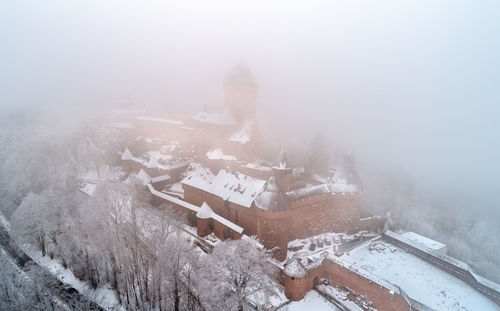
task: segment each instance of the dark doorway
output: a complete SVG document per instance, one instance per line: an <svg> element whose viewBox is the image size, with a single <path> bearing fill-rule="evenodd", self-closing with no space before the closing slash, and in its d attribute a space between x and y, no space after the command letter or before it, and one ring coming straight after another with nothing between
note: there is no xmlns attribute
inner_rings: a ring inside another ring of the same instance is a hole
<svg viewBox="0 0 500 311"><path fill-rule="evenodd" d="M319 284L319 280L317 276L313 279L313 288L314 288Z"/></svg>

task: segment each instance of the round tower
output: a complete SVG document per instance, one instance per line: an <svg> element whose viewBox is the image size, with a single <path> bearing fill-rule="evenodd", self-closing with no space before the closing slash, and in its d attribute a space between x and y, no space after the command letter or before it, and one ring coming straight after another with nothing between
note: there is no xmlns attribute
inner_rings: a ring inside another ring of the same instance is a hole
<svg viewBox="0 0 500 311"><path fill-rule="evenodd" d="M288 217L288 209L290 205L289 199L281 190L273 175L266 183L263 190L255 199L254 203L257 208L257 237L267 249L274 249L273 257L281 261L285 260L287 256L288 240L288 233L287 229Z"/></svg>

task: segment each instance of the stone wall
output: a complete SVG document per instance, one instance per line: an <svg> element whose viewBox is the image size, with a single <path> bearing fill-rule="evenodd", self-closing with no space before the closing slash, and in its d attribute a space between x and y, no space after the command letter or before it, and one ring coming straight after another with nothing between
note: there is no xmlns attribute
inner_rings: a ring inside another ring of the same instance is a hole
<svg viewBox="0 0 500 311"><path fill-rule="evenodd" d="M253 205L249 208L226 201L215 195L188 185L183 185L185 201L198 206L205 202L210 206L215 213L244 228L244 233L249 236L256 235L260 242L268 249L278 248L273 255L277 260L285 260L287 256L287 245L289 241L299 238L305 238L327 232L357 232L359 225L359 196L351 194L327 194L293 202L290 208L284 211L275 212L259 209ZM213 223L213 231L219 238L224 239L224 225Z"/></svg>
<svg viewBox="0 0 500 311"><path fill-rule="evenodd" d="M289 211L288 234L288 239L291 240L305 238L327 232L357 232L359 227L360 212L358 195L346 194L323 194L325 195L316 196L293 202Z"/></svg>
<svg viewBox="0 0 500 311"><path fill-rule="evenodd" d="M409 310L416 310L414 306L411 309L409 303L398 293L376 283L326 258L321 265L308 271L305 277L291 277L285 274L285 293L286 297L292 300L299 300L303 298L307 292L313 289L316 277L317 283L322 278L328 279L331 285L340 287L344 286L349 288L358 294L362 295L373 302L376 309L381 310L394 311Z"/></svg>

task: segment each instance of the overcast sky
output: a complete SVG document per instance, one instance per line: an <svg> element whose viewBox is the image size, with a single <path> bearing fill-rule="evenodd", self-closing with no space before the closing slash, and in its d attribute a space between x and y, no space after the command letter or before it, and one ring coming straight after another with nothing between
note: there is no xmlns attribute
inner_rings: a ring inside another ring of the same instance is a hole
<svg viewBox="0 0 500 311"><path fill-rule="evenodd" d="M242 62L251 68L259 83L258 108L262 123L273 124L276 132L289 135L308 136L320 128L342 148L352 148L361 161L403 171L420 183L492 209L499 206L500 174L500 1L302 1L1 1L0 10L0 114L36 106L65 107L85 105L96 111L101 105L127 98L141 105L187 106L195 108L222 103L222 79L236 63Z"/></svg>

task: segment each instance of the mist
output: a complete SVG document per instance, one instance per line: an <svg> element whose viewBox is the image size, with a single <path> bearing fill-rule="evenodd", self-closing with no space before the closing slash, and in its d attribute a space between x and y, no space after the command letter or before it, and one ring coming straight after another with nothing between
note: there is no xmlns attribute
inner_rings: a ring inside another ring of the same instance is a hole
<svg viewBox="0 0 500 311"><path fill-rule="evenodd" d="M3 113L26 109L52 109L82 107L94 111L120 100L129 100L142 107L160 107L166 110L181 107L194 109L222 103L222 80L234 65L242 62L251 68L259 84L258 103L259 117L268 129L290 141L307 139L320 129L341 149L352 149L358 160L368 164L400 171L432 190L463 199L477 210L493 211L499 205L496 192L500 175L499 121L500 43L498 33L500 10L498 2L435 1L413 2L385 1L346 1L305 3L183 2L88 1L79 3L59 1L21 3L9 1L4 3L0 15L1 61L0 100Z"/></svg>
<svg viewBox="0 0 500 311"><path fill-rule="evenodd" d="M498 190L500 186L500 38L500 4L496 1L402 1L268 2L221 1L217 2L175 1L96 1L74 2L60 1L30 2L6 1L0 11L0 115L6 120L19 113L57 116L58 122L51 124L64 133L67 125L84 113L99 114L117 107L115 102L125 100L138 107L175 114L181 111L195 112L205 106L222 105L222 81L235 64L243 63L251 69L258 83L258 116L265 133L289 148L301 149L319 131L326 136L332 153L353 151L366 187L373 192L392 175L395 188L409 182L420 193L447 204L447 210L499 225ZM72 112L68 120L63 120L66 112Z"/></svg>

